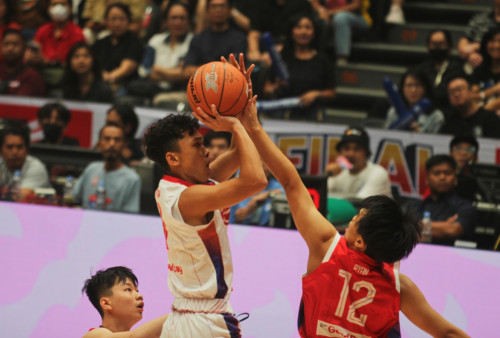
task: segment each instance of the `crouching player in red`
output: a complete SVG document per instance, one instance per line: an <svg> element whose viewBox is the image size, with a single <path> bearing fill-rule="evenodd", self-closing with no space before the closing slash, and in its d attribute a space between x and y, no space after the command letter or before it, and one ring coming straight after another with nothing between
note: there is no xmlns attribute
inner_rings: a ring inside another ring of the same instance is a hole
<svg viewBox="0 0 500 338"><path fill-rule="evenodd" d="M259 123L256 109L247 109L241 117L242 122L264 161L285 190L295 224L309 249L307 271L302 280L303 293L299 319L299 332L302 337L399 337L399 313L400 309L417 326L435 337L468 337L465 333L447 321L432 308L415 284L406 276L398 273L399 260L408 256L420 239L420 222L408 214L403 213L399 205L393 200L384 196L373 196L364 200L364 206L350 223L343 238L329 221L322 216L315 206L295 167L272 141ZM238 63L232 58L231 63L239 68Z"/></svg>
<svg viewBox="0 0 500 338"><path fill-rule="evenodd" d="M102 325L98 328L90 330L83 338L130 338L137 337L152 338L159 337L162 329L162 326L168 315L164 315L146 323L131 331L131 327L141 320L144 307L144 303L142 295L138 291L138 282L137 278L131 270L125 267L119 266L98 271L95 275L85 281L82 291L86 293L90 301L98 311L102 318Z"/></svg>

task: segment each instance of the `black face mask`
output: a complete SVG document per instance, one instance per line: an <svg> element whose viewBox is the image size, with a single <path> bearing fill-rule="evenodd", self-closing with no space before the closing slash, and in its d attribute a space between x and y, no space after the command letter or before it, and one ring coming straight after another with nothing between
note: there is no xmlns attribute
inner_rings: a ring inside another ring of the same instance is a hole
<svg viewBox="0 0 500 338"><path fill-rule="evenodd" d="M447 58L448 54L448 49L434 48L433 49L429 49L429 55L432 60L436 62L442 62Z"/></svg>
<svg viewBox="0 0 500 338"><path fill-rule="evenodd" d="M59 139L62 134L63 128L62 126L56 124L50 123L43 125L43 131L45 139L46 142L51 143L56 143Z"/></svg>

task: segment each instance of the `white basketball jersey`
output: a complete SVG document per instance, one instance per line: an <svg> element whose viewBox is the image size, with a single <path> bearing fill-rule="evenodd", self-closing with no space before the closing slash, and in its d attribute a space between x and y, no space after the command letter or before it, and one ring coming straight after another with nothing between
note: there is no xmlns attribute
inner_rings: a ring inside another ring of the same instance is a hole
<svg viewBox="0 0 500 338"><path fill-rule="evenodd" d="M229 208L222 210L215 210L212 220L208 224L192 226L185 223L178 207L179 198L182 192L192 184L170 176L164 176L160 182L155 195L158 208L163 222L168 254L168 286L170 291L176 298L173 305L187 310L202 311L228 312L232 311L228 302L232 287L232 277L233 273L232 260L227 232L227 227L229 219ZM212 300L209 307L198 308L196 300ZM199 309L192 309L193 305ZM206 184L215 184L213 181Z"/></svg>

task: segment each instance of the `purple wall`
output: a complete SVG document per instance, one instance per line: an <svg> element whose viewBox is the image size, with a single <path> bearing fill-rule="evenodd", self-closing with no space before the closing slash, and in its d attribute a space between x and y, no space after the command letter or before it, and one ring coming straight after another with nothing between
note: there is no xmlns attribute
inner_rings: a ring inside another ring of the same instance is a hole
<svg viewBox="0 0 500 338"><path fill-rule="evenodd" d="M140 281L139 288L145 300L144 322L170 311L171 296L167 287L167 255L160 217L143 216L7 203L0 203L0 290L0 337L80 337L89 329L100 324L99 314L81 293L84 280L97 270L116 265L124 265L133 269ZM305 272L307 247L296 231L231 225L229 232L232 246L234 269L234 289L231 300L236 313L249 312L252 316L242 324L244 337L297 337L296 318L301 292L300 277ZM497 306L500 302L500 257L499 253L423 245L419 245L409 259L401 263L401 271L411 277L422 290L433 307L448 319L474 337L489 336L496 332ZM425 335L401 315L403 335L407 337L421 337Z"/></svg>

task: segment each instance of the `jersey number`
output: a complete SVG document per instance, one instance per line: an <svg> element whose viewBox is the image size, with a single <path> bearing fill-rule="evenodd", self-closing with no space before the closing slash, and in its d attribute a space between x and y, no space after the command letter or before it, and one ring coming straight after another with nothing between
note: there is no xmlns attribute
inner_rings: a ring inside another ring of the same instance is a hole
<svg viewBox="0 0 500 338"><path fill-rule="evenodd" d="M364 327L367 319L367 315L361 313L359 317L355 317L355 311L360 308L371 303L375 297L376 291L372 283L365 281L359 281L354 283L352 287L353 291L359 292L363 288L367 289L367 295L364 297L352 303L349 307L347 316L347 320L350 322L358 325ZM342 318L344 311L346 302L349 291L349 284L352 274L344 270L340 269L339 271L339 275L344 278L344 283L335 315Z"/></svg>

